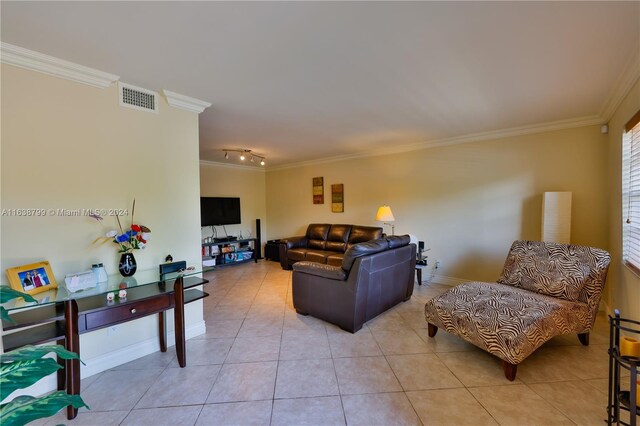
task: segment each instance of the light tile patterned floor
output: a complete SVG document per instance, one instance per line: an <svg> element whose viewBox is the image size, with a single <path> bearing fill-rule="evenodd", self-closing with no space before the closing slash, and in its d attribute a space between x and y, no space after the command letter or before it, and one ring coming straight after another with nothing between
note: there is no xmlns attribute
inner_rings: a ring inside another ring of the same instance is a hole
<svg viewBox="0 0 640 426"><path fill-rule="evenodd" d="M156 353L84 380L82 395L93 410L83 410L70 425L335 425L489 425L562 425L566 424L603 425L607 400L607 327L605 315L600 315L589 347L582 347L574 335L554 339L527 359L518 369L518 380L507 382L497 359L442 331L433 339L428 337L423 312L424 302L449 288L441 285L416 285L413 297L366 324L361 331L353 335L315 318L296 315L291 302L291 273L280 269L279 263L262 261L218 270L207 275L211 282L205 287L211 296L203 301L207 333L187 342L187 368L178 368L172 347L165 353ZM44 423L52 425L65 421L61 413Z"/></svg>

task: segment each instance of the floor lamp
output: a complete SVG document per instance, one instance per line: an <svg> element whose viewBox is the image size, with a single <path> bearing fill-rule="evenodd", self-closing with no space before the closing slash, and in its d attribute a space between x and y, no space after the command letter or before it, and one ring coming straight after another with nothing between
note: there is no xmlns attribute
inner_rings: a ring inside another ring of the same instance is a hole
<svg viewBox="0 0 640 426"><path fill-rule="evenodd" d="M394 224L388 222L394 222L395 219L390 207L387 205L382 205L378 210L375 219L377 221L382 221L383 225L387 225L391 226L392 231L392 235L394 235L395 228Z"/></svg>

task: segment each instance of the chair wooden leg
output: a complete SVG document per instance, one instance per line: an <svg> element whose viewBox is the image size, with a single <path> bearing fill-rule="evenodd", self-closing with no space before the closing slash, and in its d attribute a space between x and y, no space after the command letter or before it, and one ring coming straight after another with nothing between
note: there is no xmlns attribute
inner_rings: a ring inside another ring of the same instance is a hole
<svg viewBox="0 0 640 426"><path fill-rule="evenodd" d="M517 369L518 365L516 364L512 364L508 362L503 360L502 363L503 368L505 375L506 378L510 381L514 381L516 377Z"/></svg>
<svg viewBox="0 0 640 426"><path fill-rule="evenodd" d="M586 333L581 333L577 335L579 340L580 341L582 345L587 346L589 345L589 334L588 332Z"/></svg>
<svg viewBox="0 0 640 426"><path fill-rule="evenodd" d="M438 327L430 323L428 323L428 336L434 338L438 330Z"/></svg>

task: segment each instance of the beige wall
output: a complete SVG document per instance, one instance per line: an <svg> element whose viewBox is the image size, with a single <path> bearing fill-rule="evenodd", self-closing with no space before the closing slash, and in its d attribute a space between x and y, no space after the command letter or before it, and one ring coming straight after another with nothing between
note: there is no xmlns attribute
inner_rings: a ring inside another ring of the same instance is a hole
<svg viewBox="0 0 640 426"><path fill-rule="evenodd" d="M638 81L626 97L609 122L609 166L610 190L609 194L610 214L610 250L612 257L608 280L608 288L606 302L609 309L620 309L622 316L638 320L640 316L640 278L634 274L631 270L622 264L622 217L621 194L622 181L621 172L622 144L622 136L626 122L640 109L640 81Z"/></svg>
<svg viewBox="0 0 640 426"><path fill-rule="evenodd" d="M434 148L392 155L369 157L267 172L267 196L268 238L277 238L303 234L309 222L348 223L376 225L374 218L378 205L390 204L396 219L396 234L413 233L431 249L430 259L443 261L436 280L454 282L458 279L495 280L499 274L511 242L517 238L540 239L542 192L547 191L573 191L572 242L608 248L607 137L601 134L598 126L586 127L487 141ZM344 183L345 213L332 213L330 206L330 184ZM323 175L325 184L325 205L312 204L312 179Z"/></svg>
<svg viewBox="0 0 640 426"><path fill-rule="evenodd" d="M245 238L250 232L252 237L256 237L256 219L261 219L261 237L263 242L265 241L267 225L266 220L266 204L265 173L263 168L240 167L214 163L200 162L200 191L202 197L239 197L241 205L241 225L225 225L228 234L238 236L241 231ZM202 237L208 237L212 235L211 228L202 228ZM222 227L216 227L218 235L223 235Z"/></svg>
<svg viewBox="0 0 640 426"><path fill-rule="evenodd" d="M136 199L135 221L150 227L152 236L147 249L134 252L140 269L156 268L168 253L191 264L200 263L198 139L198 114L169 107L164 100L160 100L160 114L155 114L119 107L116 86L101 89L2 64L1 193L2 208L62 208L66 209L99 208L130 208L132 200ZM118 256L115 244L92 245L93 240L116 225L114 217L105 217L104 228L88 217L64 217L48 215L44 217L2 217L0 229L2 234L0 268L4 269L46 259L50 261L57 280L63 281L65 274L90 269L93 262L103 262L109 274L117 273ZM104 330L83 335L81 339L82 360L91 366L92 359L153 338L157 335L155 316L118 326L114 334ZM187 308L187 327L202 323L202 303L196 302Z"/></svg>

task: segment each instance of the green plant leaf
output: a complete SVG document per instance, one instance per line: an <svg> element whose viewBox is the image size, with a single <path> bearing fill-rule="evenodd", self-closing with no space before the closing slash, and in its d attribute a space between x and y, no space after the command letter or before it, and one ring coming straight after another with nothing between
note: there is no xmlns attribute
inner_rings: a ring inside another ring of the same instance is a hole
<svg viewBox="0 0 640 426"><path fill-rule="evenodd" d="M54 415L59 411L66 406L71 405L76 408L88 407L79 395L70 395L63 391L58 391L53 393L39 398L35 398L31 396L20 396L11 401L0 408L0 423L4 426L22 426L34 420Z"/></svg>
<svg viewBox="0 0 640 426"><path fill-rule="evenodd" d="M8 312L10 312L8 310L1 306L0 307L0 318L4 321L12 323L16 323L15 322L10 316Z"/></svg>
<svg viewBox="0 0 640 426"><path fill-rule="evenodd" d="M32 385L41 379L53 373L62 368L53 358L40 358L38 359L12 362L0 365L0 400L4 400L13 392L18 389L22 389Z"/></svg>
<svg viewBox="0 0 640 426"><path fill-rule="evenodd" d="M67 350L63 347L59 345L50 345L36 346L28 345L0 355L0 362L5 363L38 359L51 352L53 352L61 358L64 359L79 359L79 356L75 353Z"/></svg>
<svg viewBox="0 0 640 426"><path fill-rule="evenodd" d="M0 285L0 303L4 303L17 298L23 298L27 302L38 302L33 297L25 293L15 290L9 286L5 285Z"/></svg>

